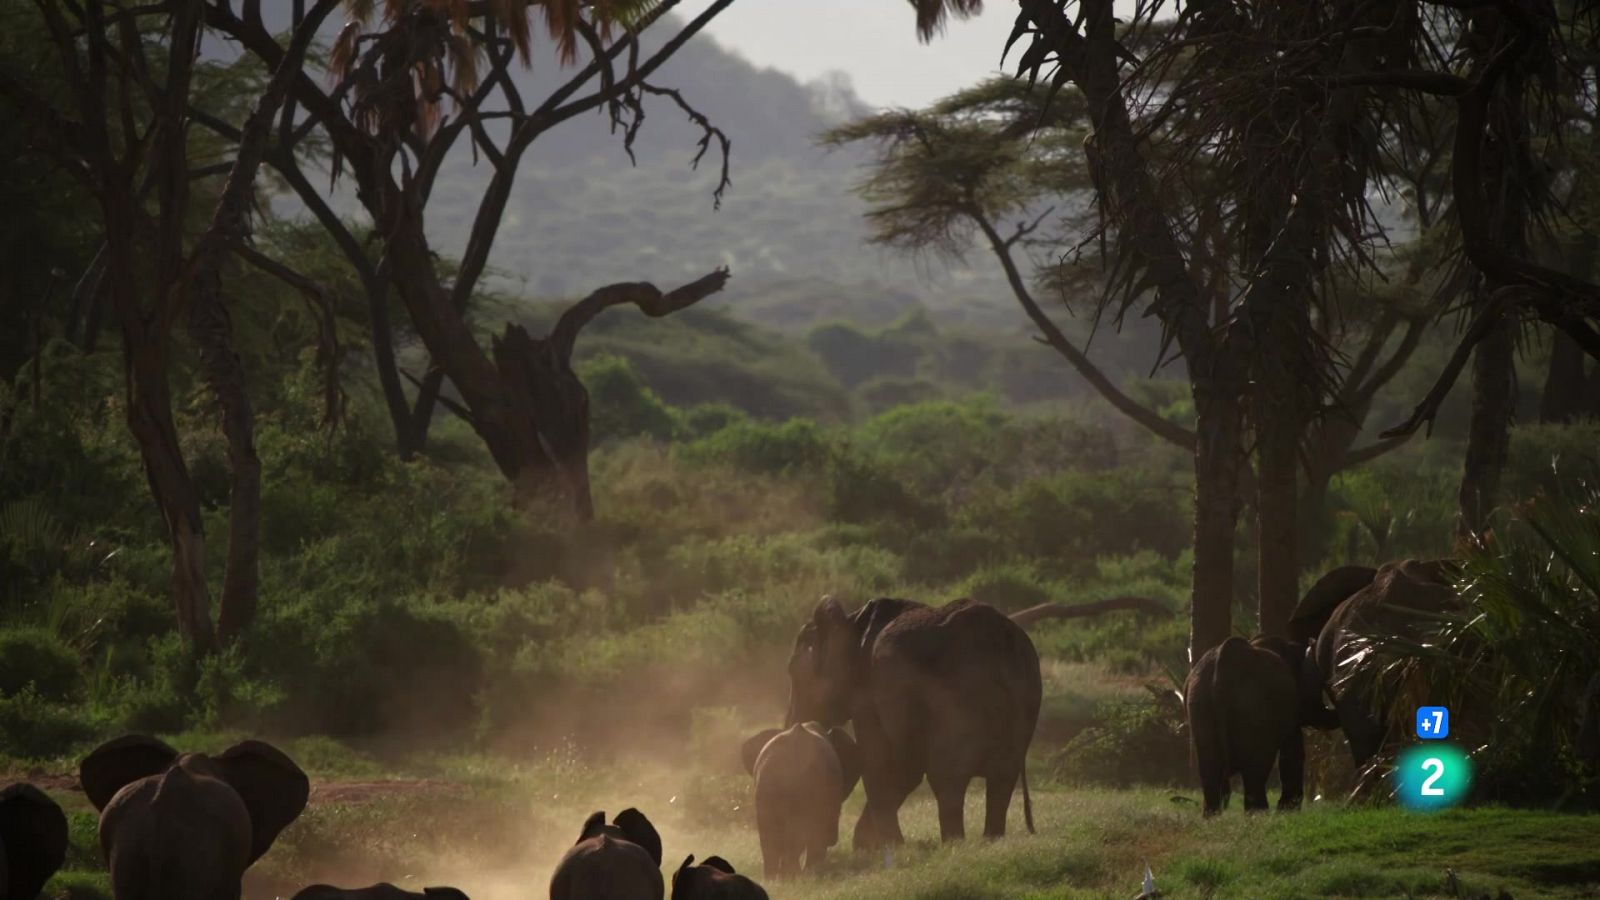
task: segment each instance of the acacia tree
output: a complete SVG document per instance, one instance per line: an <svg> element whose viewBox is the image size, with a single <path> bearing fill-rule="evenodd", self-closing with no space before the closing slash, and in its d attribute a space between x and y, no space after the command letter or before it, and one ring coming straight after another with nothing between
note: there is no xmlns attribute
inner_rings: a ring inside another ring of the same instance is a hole
<svg viewBox="0 0 1600 900"><path fill-rule="evenodd" d="M104 244L83 281L104 292L120 327L125 373L125 416L171 544L173 594L180 632L200 653L233 638L254 619L258 592L260 465L255 453L253 417L222 294L224 259L249 236L249 207L268 128L317 29L337 0L319 0L304 16L254 103L231 161L217 168L195 170L189 161L189 105L203 19L210 5L196 0L159 7L127 8L94 0L66 5L40 0L36 5L60 68L43 83L0 69L0 90L65 170L81 182L99 207ZM199 356L200 368L218 406L230 467L230 532L218 622L212 622L199 503L173 421L169 375L175 327L181 320ZM195 236L186 227L191 211L191 180L225 175L206 226Z"/></svg>
<svg viewBox="0 0 1600 900"><path fill-rule="evenodd" d="M962 258L976 245L987 248L1000 267L1019 306L1039 332L1039 340L1057 353L1111 406L1156 437L1192 453L1197 439L1192 429L1166 419L1122 390L1055 322L1039 295L1056 297L1070 308L1074 298L1094 295L1098 260L1080 258L1081 234L1094 232L1093 206L1085 202L1092 190L1080 151L1088 128L1081 94L1014 79L997 79L966 90L921 111L895 110L869 116L830 131L824 139L834 145L867 140L878 145L878 160L858 190L873 205L867 214L876 241L901 250ZM1302 520L1319 518L1329 479L1345 468L1375 459L1400 443L1395 439L1355 447L1377 392L1392 380L1415 350L1430 317L1398 296L1374 296L1351 285L1339 285L1341 294L1364 294L1360 309L1338 321L1326 317L1317 323L1321 342L1335 351L1326 357L1333 370L1321 376L1337 387L1331 411L1308 422L1300 442L1310 509L1301 509ZM1245 468L1240 501L1252 504L1258 485ZM1414 290L1424 267L1409 264L1406 284ZM1039 227L1055 215L1063 221L1048 234ZM1062 256L1072 256L1074 265L1060 265Z"/></svg>
<svg viewBox="0 0 1600 900"><path fill-rule="evenodd" d="M441 379L448 379L462 399L448 405L472 425L521 502L555 494L582 518L592 514L587 467L588 421L587 394L569 365L573 344L584 323L609 306L633 304L650 316L667 315L722 289L728 273L720 269L668 293L646 283L621 283L598 289L566 312L550 336L536 337L509 325L487 351L476 341L465 308L484 274L521 159L539 135L580 113L606 111L630 150L643 120L645 97L661 97L675 105L704 130L696 163L717 143L723 164L716 199L727 185L727 138L677 92L651 83L654 72L733 1L716 0L649 55L642 54L638 37L678 6L679 0L619 0L595 4L564 0L486 4L389 0L378 23L357 16L341 31L330 58L331 87L307 73L296 79L269 160L304 199L310 188L294 157L297 144L315 131L324 137L333 156L333 176L352 179L382 251L376 264L323 204L310 206L369 284L380 376L399 434L403 422L420 431ZM491 169L459 266L450 278L439 270L425 224L425 211L439 169L461 136ZM581 44L589 60L536 104L525 100L512 77L512 67L529 63L531 17L542 13L566 62L575 62ZM404 401L382 312L389 288L396 290L432 360L429 377L421 380L417 408ZM221 9L208 22L271 68L281 63L281 51L258 16ZM415 451L421 441L400 433L402 452Z"/></svg>
<svg viewBox="0 0 1600 900"><path fill-rule="evenodd" d="M1214 645L1228 634L1234 506L1245 411L1258 421L1263 626L1270 629L1292 603L1297 562L1289 536L1297 437L1328 387L1317 379L1323 347L1313 321L1325 315L1329 274L1371 270L1373 239L1384 231L1365 205L1386 135L1404 124L1404 112L1432 94L1456 98L1451 174L1453 207L1467 258L1495 288L1438 381L1410 421L1385 436L1405 436L1430 419L1471 353L1510 309L1535 315L1567 333L1592 354L1600 345L1591 323L1600 296L1593 285L1538 265L1493 240L1482 178L1489 100L1510 61L1530 49L1549 26L1515 2L1416 1L1384 7L1342 0L1307 5L1140 3L1125 26L1116 20L1110 0L1018 0L1019 16L1008 46L1022 41L1021 73L1082 92L1093 133L1084 146L1114 269L1107 305L1119 313L1144 296L1188 365L1197 410L1195 567L1190 654ZM1490 41L1491 52L1469 63L1442 37L1466 32L1440 25L1488 9L1500 10L1509 26ZM926 36L949 11L971 12L975 0L918 0L919 22Z"/></svg>

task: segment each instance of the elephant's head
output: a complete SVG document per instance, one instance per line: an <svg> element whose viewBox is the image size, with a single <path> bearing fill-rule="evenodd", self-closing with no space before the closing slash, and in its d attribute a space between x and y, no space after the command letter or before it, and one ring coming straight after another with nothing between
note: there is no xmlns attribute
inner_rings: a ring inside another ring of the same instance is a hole
<svg viewBox="0 0 1600 900"><path fill-rule="evenodd" d="M576 843L580 843L598 836L605 835L637 845L659 866L662 859L662 844L658 833L648 818L636 808L630 807L617 814L610 825L605 824L605 814L602 810L594 813L586 820Z"/></svg>
<svg viewBox="0 0 1600 900"><path fill-rule="evenodd" d="M827 740L839 764L843 787L843 798L848 798L860 778L861 768L860 752L850 733L843 727L829 727L817 722L811 722L803 726ZM774 737L784 733L785 729L766 729L745 740L741 746L741 757L747 773L753 775L761 752Z"/></svg>
<svg viewBox="0 0 1600 900"><path fill-rule="evenodd" d="M862 652L860 632L840 604L830 597L825 597L815 609L812 618L798 633L788 665L790 700L785 726L807 721L817 721L832 725L841 725L850 718L850 694L858 678Z"/></svg>
<svg viewBox="0 0 1600 900"><path fill-rule="evenodd" d="M17 898L34 898L41 892L46 882L64 862L69 842L67 821L60 807L39 789L30 784L17 783L0 790L0 897Z"/></svg>
<svg viewBox="0 0 1600 900"><path fill-rule="evenodd" d="M873 599L853 615L847 614L839 603L831 597L824 597L815 609L812 618L798 633L789 663L790 702L785 724L789 726L802 722L815 721L831 726L842 725L850 719L852 697L855 687L863 682L870 659L873 643L884 628L899 615L921 605L912 601L886 598Z"/></svg>
<svg viewBox="0 0 1600 900"><path fill-rule="evenodd" d="M683 862L673 876L671 900L710 900L714 898L726 898L730 900L766 900L767 894L760 886L746 877L738 875L732 865L719 856L709 857L698 865L694 865L695 858L691 853Z"/></svg>
<svg viewBox="0 0 1600 900"><path fill-rule="evenodd" d="M305 773L281 751L263 741L247 740L234 745L215 757L202 754L180 754L162 741L143 735L126 735L103 744L82 761L79 768L80 783L95 809L103 810L124 787L149 777L158 776L177 764L192 773L212 777L228 785L239 797L251 818L251 864L269 849L279 834L303 811L309 796L309 781Z"/></svg>

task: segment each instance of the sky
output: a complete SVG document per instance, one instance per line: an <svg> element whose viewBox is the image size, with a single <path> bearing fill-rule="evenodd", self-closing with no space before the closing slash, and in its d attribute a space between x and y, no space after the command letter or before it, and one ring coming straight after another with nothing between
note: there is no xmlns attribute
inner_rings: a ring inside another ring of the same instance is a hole
<svg viewBox="0 0 1600 900"><path fill-rule="evenodd" d="M914 13L906 0L737 0L706 28L719 43L761 66L779 69L803 81L813 81L832 71L846 72L862 100L874 106L921 106L998 72L1000 51L1015 19L1015 3L992 0L981 15L968 20L952 19L944 33L925 46L917 40ZM712 0L688 0L680 8L687 18L704 10Z"/></svg>

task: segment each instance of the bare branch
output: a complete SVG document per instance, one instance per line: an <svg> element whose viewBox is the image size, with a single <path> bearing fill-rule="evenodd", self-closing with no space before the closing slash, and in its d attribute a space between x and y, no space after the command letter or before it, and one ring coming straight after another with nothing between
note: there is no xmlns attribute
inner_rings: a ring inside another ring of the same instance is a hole
<svg viewBox="0 0 1600 900"><path fill-rule="evenodd" d="M610 307L630 303L635 305L648 317L662 317L690 306L723 289L730 276L727 267L720 267L696 281L664 294L652 284L644 282L622 283L602 287L569 308L562 314L551 334L550 339L561 359L569 359L578 334L596 315Z"/></svg>

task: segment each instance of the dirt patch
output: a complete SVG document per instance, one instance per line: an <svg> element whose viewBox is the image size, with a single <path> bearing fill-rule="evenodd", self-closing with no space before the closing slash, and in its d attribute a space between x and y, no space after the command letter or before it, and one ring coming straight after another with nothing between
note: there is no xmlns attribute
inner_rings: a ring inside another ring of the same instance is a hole
<svg viewBox="0 0 1600 900"><path fill-rule="evenodd" d="M466 792L462 785L433 779L396 779L368 781L312 781L309 804L313 806L324 805L352 805L399 798L432 797L455 795L460 796Z"/></svg>

